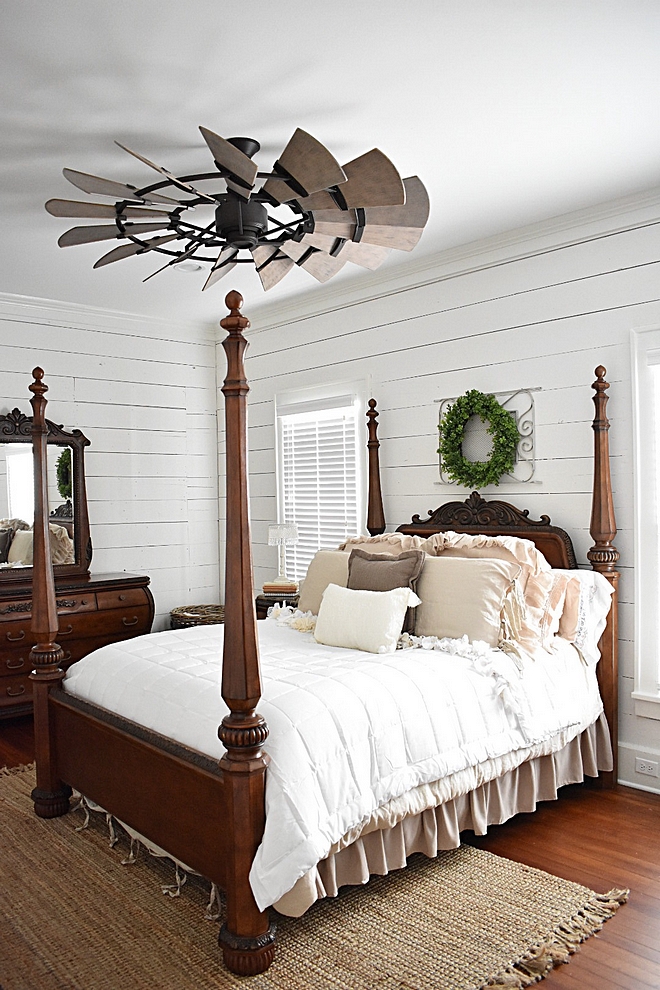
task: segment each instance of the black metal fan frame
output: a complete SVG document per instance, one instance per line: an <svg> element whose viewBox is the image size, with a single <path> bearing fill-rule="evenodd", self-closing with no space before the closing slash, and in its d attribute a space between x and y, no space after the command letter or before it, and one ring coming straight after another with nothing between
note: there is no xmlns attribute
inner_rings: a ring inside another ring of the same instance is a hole
<svg viewBox="0 0 660 990"><path fill-rule="evenodd" d="M115 207L117 212L116 223L120 234L151 253L159 253L179 260L183 255L196 261L216 263L218 250L233 246L235 242L219 235L215 220L209 227L203 228L180 218L183 212L202 204L208 205L208 199L191 196L171 211L169 224L164 228L180 234L182 239L196 242L195 250L191 253L192 244L182 252L163 246L153 246L142 237L131 233L130 222L122 220L123 207L141 205L140 200L171 186L182 190L178 183L192 183L215 179L231 180L232 176L223 168L212 172L193 173L159 181L137 189L134 198L117 201ZM314 221L312 215L302 210L295 200L282 204L278 203L261 190L253 192L248 201L244 200L238 195L230 190L216 194L208 193L220 206L228 200L236 204L239 215L249 211L251 203L278 208L285 206L295 215L288 223L280 221L266 213L268 228L250 243L238 247L239 252L260 245L277 246L291 240L300 241L305 233L314 232ZM257 179L281 179L291 185L291 180L287 175L274 172L257 172ZM232 264L254 264L254 258L233 257ZM345 242L345 238L337 238L335 246L329 253L336 256ZM272 255L259 269L286 255L279 252ZM214 255L196 254L198 250L215 250ZM305 255L314 253L316 249L310 247Z"/></svg>

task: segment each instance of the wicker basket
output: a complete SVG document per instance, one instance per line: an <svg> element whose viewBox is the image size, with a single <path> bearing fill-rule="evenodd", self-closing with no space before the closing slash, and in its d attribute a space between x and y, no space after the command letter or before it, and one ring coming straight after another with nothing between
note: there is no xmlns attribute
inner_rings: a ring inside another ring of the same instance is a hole
<svg viewBox="0 0 660 990"><path fill-rule="evenodd" d="M182 606L172 609L170 613L170 620L171 628L182 628L194 626L202 624L215 624L224 623L224 606L220 605L193 605L191 606Z"/></svg>

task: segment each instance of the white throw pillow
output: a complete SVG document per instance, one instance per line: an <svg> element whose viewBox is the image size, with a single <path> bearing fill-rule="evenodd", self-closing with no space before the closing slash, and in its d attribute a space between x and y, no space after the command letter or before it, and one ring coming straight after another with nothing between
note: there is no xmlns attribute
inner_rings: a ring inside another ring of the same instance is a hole
<svg viewBox="0 0 660 990"><path fill-rule="evenodd" d="M349 589L330 583L324 591L314 634L316 641L325 645L361 650L372 653L394 653L401 632L407 608L419 605L421 600L408 588L397 588L383 592L378 592Z"/></svg>
<svg viewBox="0 0 660 990"><path fill-rule="evenodd" d="M443 556L427 556L417 586L417 590L422 602L416 611L415 634L419 636L434 636L460 639L465 634L470 641L484 641L493 647L497 647L500 637L501 615L505 597L521 572L520 564L493 558L464 558Z"/></svg>

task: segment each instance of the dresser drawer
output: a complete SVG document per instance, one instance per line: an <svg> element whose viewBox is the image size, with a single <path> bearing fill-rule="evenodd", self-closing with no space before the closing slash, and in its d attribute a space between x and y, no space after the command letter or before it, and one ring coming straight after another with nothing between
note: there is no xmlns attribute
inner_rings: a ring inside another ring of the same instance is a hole
<svg viewBox="0 0 660 990"><path fill-rule="evenodd" d="M150 620L150 609L145 603L137 607L119 608L72 616L69 622L61 621L60 629L55 639L64 649L68 640L100 636L116 636L136 635L148 631Z"/></svg>
<svg viewBox="0 0 660 990"><path fill-rule="evenodd" d="M135 588L133 589L119 589L115 590L98 592L96 596L99 610L126 608L130 606L144 606L148 605L148 597L145 588Z"/></svg>
<svg viewBox="0 0 660 990"><path fill-rule="evenodd" d="M69 595L61 594L57 596L57 606L58 616L96 610L97 606L96 595L91 591L90 593ZM31 619L31 599L15 601L6 604L0 603L0 622L8 622L25 621L29 627Z"/></svg>
<svg viewBox="0 0 660 990"><path fill-rule="evenodd" d="M0 680L0 710L31 702L32 698L32 682L29 678L29 670L23 674L14 674L9 677L3 677Z"/></svg>
<svg viewBox="0 0 660 990"><path fill-rule="evenodd" d="M29 659L30 649L27 647L23 650L10 653L3 651L0 657L0 678L2 678L0 685L3 690L5 685L4 678L30 673L34 666ZM60 662L62 667L66 667L85 654L81 651L78 643L72 643L70 648L62 647L64 654Z"/></svg>

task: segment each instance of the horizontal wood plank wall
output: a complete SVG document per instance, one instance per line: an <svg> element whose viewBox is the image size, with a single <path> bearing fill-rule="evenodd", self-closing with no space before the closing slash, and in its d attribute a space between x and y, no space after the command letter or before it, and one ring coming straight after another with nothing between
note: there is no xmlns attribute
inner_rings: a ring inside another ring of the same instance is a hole
<svg viewBox="0 0 660 990"><path fill-rule="evenodd" d="M0 412L17 407L29 415L28 390L32 367L43 366L49 390L48 418L69 428L79 428L92 441L85 456L94 571L123 571L149 574L156 603L155 630L169 626L169 610L177 605L210 603L219 601L217 469L215 328L186 326L67 305L0 295L0 335L3 357L0 373Z"/></svg>
<svg viewBox="0 0 660 990"><path fill-rule="evenodd" d="M591 388L596 365L605 364L612 387L609 407L613 483L620 554L621 707L620 724L623 778L636 785L655 784L634 774L632 754L636 748L659 757L658 722L634 716L630 694L633 682L633 491L630 329L660 324L660 196L630 201L630 210L597 211L527 230L505 244L495 240L463 249L458 262L450 253L406 279L394 268L390 285L380 271L370 288L368 279L348 280L332 289L319 287L289 304L244 306L253 323L246 366L251 386L249 425L251 503L256 584L273 575L277 558L267 544L267 526L277 518L275 463L274 396L282 391L363 377L369 381L380 410L381 468L387 529L433 509L450 497L467 497L467 489L439 483L437 451L438 400L475 388L487 392L535 388L536 472L531 484L507 484L482 490L487 497L501 496L529 509L533 517L544 512L573 535L579 562L587 567L586 552L593 543L589 534L593 440Z"/></svg>

